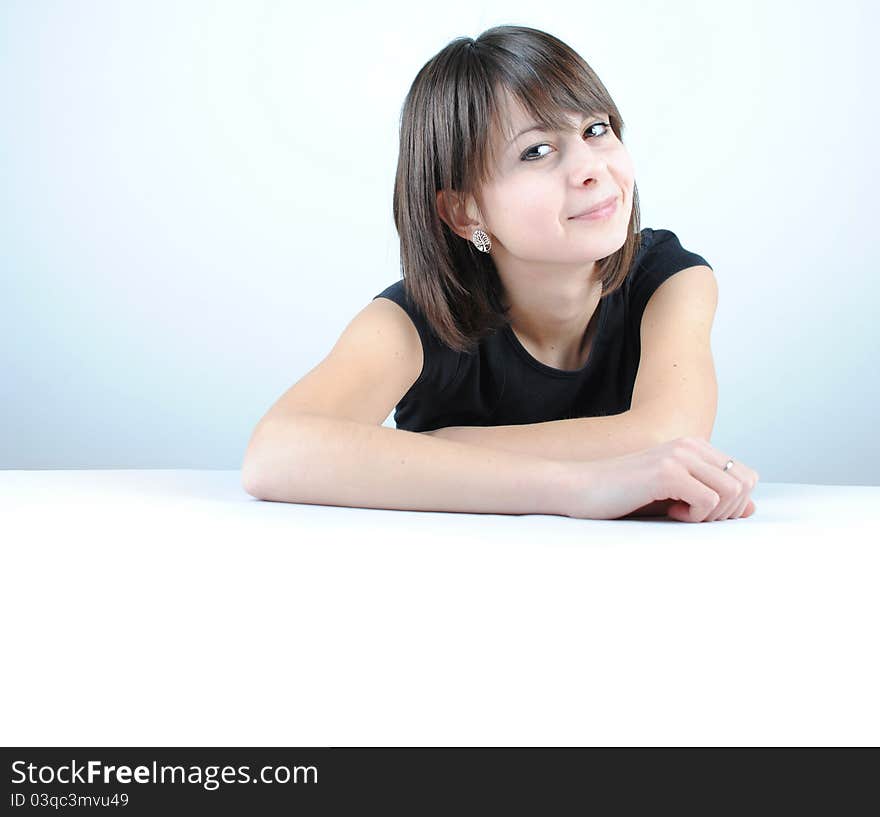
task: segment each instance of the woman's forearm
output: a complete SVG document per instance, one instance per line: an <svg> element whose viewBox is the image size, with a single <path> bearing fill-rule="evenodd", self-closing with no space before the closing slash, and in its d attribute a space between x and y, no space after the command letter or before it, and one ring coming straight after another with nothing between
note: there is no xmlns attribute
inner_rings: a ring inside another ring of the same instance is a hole
<svg viewBox="0 0 880 817"><path fill-rule="evenodd" d="M649 448L662 442L661 435L642 417L631 410L620 414L549 421L531 424L492 426L452 426L424 433L437 437L517 453L544 457L559 461L570 460L590 461L624 455Z"/></svg>

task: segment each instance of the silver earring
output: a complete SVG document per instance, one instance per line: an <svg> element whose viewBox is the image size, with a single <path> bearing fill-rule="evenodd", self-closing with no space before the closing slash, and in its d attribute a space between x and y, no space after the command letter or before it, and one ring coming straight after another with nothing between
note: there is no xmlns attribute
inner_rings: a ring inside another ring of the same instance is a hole
<svg viewBox="0 0 880 817"><path fill-rule="evenodd" d="M489 252L491 245L491 241L487 233L479 227L478 229L473 232L472 240L479 251L485 252Z"/></svg>

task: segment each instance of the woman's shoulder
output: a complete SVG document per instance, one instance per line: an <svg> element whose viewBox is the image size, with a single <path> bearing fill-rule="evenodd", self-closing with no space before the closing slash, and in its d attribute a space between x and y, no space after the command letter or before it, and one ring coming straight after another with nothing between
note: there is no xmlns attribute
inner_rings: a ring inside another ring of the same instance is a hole
<svg viewBox="0 0 880 817"><path fill-rule="evenodd" d="M409 306L409 300L406 294L403 279L399 280L386 287L383 291L373 297L373 301L377 298L382 297L395 301L402 306L406 305Z"/></svg>
<svg viewBox="0 0 880 817"><path fill-rule="evenodd" d="M701 265L711 266L704 256L684 246L676 233L666 228L644 228L641 232L641 240L639 249L632 263L625 282L625 292L628 299L639 303L646 302L650 295L664 280L677 272L689 267Z"/></svg>
<svg viewBox="0 0 880 817"><path fill-rule="evenodd" d="M641 231L642 239L641 245L627 277L625 290L630 312L638 321L653 292L667 279L678 272L689 267L703 265L712 267L704 256L684 246L676 233L668 228L645 228Z"/></svg>
<svg viewBox="0 0 880 817"><path fill-rule="evenodd" d="M421 339L424 363L422 375L414 385L419 387L428 385L433 389L442 388L454 375L457 369L460 353L449 347L441 341L418 305L408 296L403 278L399 279L374 296L373 300L383 297L395 302L405 311L414 325Z"/></svg>
<svg viewBox="0 0 880 817"><path fill-rule="evenodd" d="M641 229L641 238L640 247L633 264L633 271L647 267L651 269L677 267L677 271L686 267L701 264L710 266L703 256L685 247L676 233L667 228L647 228Z"/></svg>

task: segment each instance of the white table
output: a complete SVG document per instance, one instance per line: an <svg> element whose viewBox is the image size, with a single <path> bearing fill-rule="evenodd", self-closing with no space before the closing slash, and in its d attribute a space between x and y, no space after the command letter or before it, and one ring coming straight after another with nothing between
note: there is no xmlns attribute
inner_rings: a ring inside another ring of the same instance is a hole
<svg viewBox="0 0 880 817"><path fill-rule="evenodd" d="M0 744L9 746L656 745L876 745L880 739L878 488L761 483L753 496L758 510L752 518L694 525L662 519L595 521L544 515L521 516L390 511L257 501L243 492L238 471L152 470L0 471L0 518L2 522L2 678L0 690Z"/></svg>

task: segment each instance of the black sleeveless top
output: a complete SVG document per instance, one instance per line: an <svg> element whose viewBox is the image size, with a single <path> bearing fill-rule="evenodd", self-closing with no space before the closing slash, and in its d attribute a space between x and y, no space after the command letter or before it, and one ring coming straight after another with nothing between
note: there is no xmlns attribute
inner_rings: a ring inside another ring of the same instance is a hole
<svg viewBox="0 0 880 817"><path fill-rule="evenodd" d="M699 265L710 266L703 257L683 248L675 234L669 230L645 228L641 231L642 244L625 281L617 291L600 299L598 306L598 324L586 365L578 370L559 370L538 361L524 348L509 325L482 340L474 353L458 352L443 344L433 331L419 308L408 300L402 278L378 295L398 303L412 319L422 341L424 362L420 376L396 406L394 416L396 427L413 431L426 431L449 426L480 426L525 424L579 417L613 415L629 410L640 357L640 328L642 315L649 299L662 282L680 270Z"/></svg>

